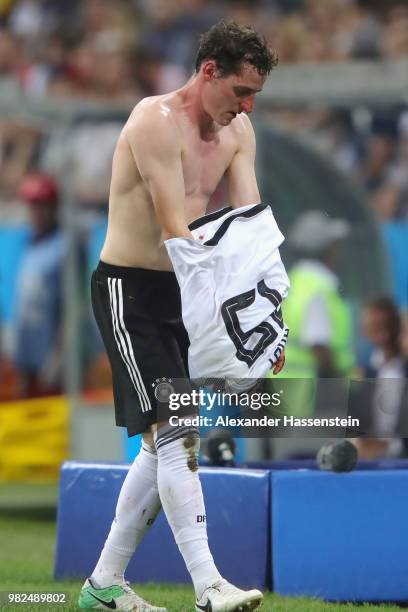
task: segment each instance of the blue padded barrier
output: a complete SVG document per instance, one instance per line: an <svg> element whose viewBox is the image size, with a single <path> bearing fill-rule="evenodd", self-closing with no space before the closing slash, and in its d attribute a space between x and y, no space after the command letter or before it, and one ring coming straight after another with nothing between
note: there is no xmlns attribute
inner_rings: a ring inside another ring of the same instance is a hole
<svg viewBox="0 0 408 612"><path fill-rule="evenodd" d="M102 218L94 224L89 236L87 246L87 262L89 273L97 266L101 249L102 249L106 234L107 226L107 218Z"/></svg>
<svg viewBox="0 0 408 612"><path fill-rule="evenodd" d="M0 224L0 231L1 256L0 261L0 323L9 323L13 317L14 301L15 295L17 274L22 257L29 241L30 235L29 228L25 225L16 225Z"/></svg>
<svg viewBox="0 0 408 612"><path fill-rule="evenodd" d="M277 470L287 470L306 469L319 470L315 459L289 459L285 460L255 461L249 461L239 466L243 468ZM365 470L404 470L408 469L408 459L402 458L385 458L387 459L369 460L359 460L355 469L356 471Z"/></svg>
<svg viewBox="0 0 408 612"><path fill-rule="evenodd" d="M407 528L408 506L408 472L400 470L363 471L346 474L337 474L312 471L277 471L271 473L272 523L271 535L272 551L273 589L283 595L303 595L341 601L408 601L408 535Z"/></svg>
<svg viewBox="0 0 408 612"><path fill-rule="evenodd" d="M213 468L201 468L200 475L206 502L209 542L218 567L224 577L245 588L269 586L269 534L270 512L269 508L270 486L269 472L265 471ZM110 527L119 491L128 469L127 465L68 462L63 465L61 473L57 528L57 544L55 568L55 578L84 577L90 574L95 565ZM162 511L155 523L141 544L127 571L127 578L132 581L189 582L189 576Z"/></svg>

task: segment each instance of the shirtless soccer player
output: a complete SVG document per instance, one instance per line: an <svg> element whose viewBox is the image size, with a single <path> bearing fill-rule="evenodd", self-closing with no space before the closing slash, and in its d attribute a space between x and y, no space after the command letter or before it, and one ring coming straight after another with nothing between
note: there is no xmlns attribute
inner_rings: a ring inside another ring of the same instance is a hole
<svg viewBox="0 0 408 612"><path fill-rule="evenodd" d="M133 592L124 580L124 573L131 557L162 506L194 585L197 610L220 612L257 609L263 596L258 590L243 591L230 584L219 574L208 546L206 524L196 517L206 515L196 462L199 446L198 430L191 427L157 427L156 400L152 385L158 377L189 378L186 363L188 338L182 323L180 293L163 241L172 237L192 237L188 224L205 214L208 201L221 179L225 176L232 208L259 203L260 197L254 170L255 138L248 114L252 111L256 94L261 91L267 76L277 61L263 39L252 29L221 21L202 36L194 74L182 89L167 94L144 99L135 107L120 136L114 156L110 196L108 229L99 264L92 277L92 296L94 312L111 361L117 425L127 427L129 435L143 434L142 447L123 484L110 532L93 573L83 586L79 601L80 608L144 611L165 611L146 602ZM274 370L281 369L284 359L282 355Z"/></svg>

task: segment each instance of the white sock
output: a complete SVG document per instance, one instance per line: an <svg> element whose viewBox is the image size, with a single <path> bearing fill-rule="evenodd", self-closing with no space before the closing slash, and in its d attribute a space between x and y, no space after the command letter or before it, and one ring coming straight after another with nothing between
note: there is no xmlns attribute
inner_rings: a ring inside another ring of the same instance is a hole
<svg viewBox="0 0 408 612"><path fill-rule="evenodd" d="M91 577L96 586L103 588L123 581L126 568L136 548L154 521L161 507L157 484L157 467L158 463L155 448L150 446L143 441L141 450L130 468L122 486L118 499L115 516L107 539L97 564Z"/></svg>
<svg viewBox="0 0 408 612"><path fill-rule="evenodd" d="M198 459L199 443L198 430L193 428L179 427L158 435L155 440L158 458L158 487L163 508L177 544L185 562L192 579L198 599L206 588L221 578L208 546L205 509L201 485L198 474Z"/></svg>

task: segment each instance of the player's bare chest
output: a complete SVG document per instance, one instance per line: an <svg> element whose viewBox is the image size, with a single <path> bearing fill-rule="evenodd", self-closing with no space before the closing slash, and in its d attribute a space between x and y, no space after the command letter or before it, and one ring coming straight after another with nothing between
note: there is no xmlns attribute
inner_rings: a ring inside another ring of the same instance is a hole
<svg viewBox="0 0 408 612"><path fill-rule="evenodd" d="M191 137L186 140L182 157L183 171L186 195L211 195L220 181L229 166L234 155L236 146L232 138L226 136L222 136L209 141L204 141L198 138Z"/></svg>

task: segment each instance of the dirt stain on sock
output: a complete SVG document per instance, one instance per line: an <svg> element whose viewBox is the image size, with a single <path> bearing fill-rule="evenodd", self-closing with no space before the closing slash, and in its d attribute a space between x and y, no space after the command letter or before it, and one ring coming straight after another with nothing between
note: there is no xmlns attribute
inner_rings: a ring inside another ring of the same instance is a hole
<svg viewBox="0 0 408 612"><path fill-rule="evenodd" d="M187 460L187 465L190 470L190 471L194 472L198 471L198 459L196 455L194 454L195 455L190 455Z"/></svg>
<svg viewBox="0 0 408 612"><path fill-rule="evenodd" d="M199 441L199 438L196 436L191 435L186 437L183 441L183 446L188 452L187 465L190 471L194 472L198 471L198 454L197 449Z"/></svg>
<svg viewBox="0 0 408 612"><path fill-rule="evenodd" d="M186 450L188 450L195 446L197 443L197 437L192 435L185 437L183 440L183 445Z"/></svg>

